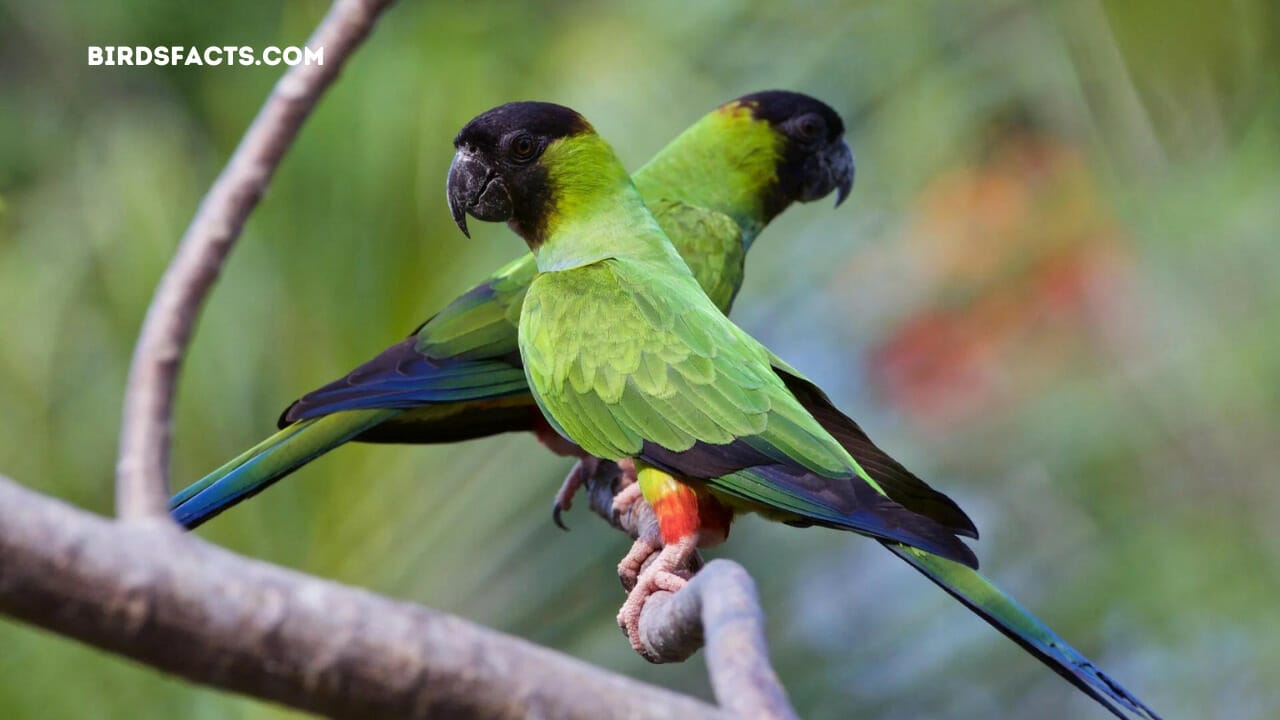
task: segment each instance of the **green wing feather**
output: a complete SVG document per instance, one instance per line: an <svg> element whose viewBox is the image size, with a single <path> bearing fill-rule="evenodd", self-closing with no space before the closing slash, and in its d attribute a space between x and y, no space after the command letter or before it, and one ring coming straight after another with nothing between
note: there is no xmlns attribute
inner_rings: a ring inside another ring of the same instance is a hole
<svg viewBox="0 0 1280 720"><path fill-rule="evenodd" d="M793 462L811 471L840 479L858 474L857 464L798 402L771 368L771 354L722 315L688 276L638 261L611 259L588 266L538 276L527 298L521 326L521 346L527 372L539 403L584 450L596 456L614 460L639 455L646 440L674 452L688 451L697 443L720 445L739 440L772 459Z"/></svg>
<svg viewBox="0 0 1280 720"><path fill-rule="evenodd" d="M431 358L465 360L498 358L518 352L516 336L523 299L537 271L534 257L526 254L498 270L484 282L471 289L414 331L418 351Z"/></svg>

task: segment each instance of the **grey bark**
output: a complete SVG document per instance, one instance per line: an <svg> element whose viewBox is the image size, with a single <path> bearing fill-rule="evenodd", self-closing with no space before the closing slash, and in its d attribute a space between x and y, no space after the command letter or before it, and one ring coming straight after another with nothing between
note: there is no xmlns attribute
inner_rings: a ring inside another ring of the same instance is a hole
<svg viewBox="0 0 1280 720"><path fill-rule="evenodd" d="M329 717L372 718L655 718L727 718L709 704L614 674L558 653L449 615L243 557L183 534L169 522L112 522L31 491L0 476L0 613L201 683L281 703Z"/></svg>

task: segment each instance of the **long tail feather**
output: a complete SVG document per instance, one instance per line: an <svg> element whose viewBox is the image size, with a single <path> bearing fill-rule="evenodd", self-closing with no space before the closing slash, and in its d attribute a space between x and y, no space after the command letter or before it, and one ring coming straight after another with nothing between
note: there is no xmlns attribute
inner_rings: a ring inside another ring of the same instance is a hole
<svg viewBox="0 0 1280 720"><path fill-rule="evenodd" d="M177 494L170 500L170 511L175 521L189 529L193 529L228 508L260 492L275 482L319 456L400 412L394 409L378 409L342 412L296 423L286 427Z"/></svg>
<svg viewBox="0 0 1280 720"><path fill-rule="evenodd" d="M1120 718L1128 719L1135 717L1160 720L1158 715L1134 695L1099 669L1046 625L975 570L961 564L906 546L884 541L885 547L900 557L1020 646Z"/></svg>

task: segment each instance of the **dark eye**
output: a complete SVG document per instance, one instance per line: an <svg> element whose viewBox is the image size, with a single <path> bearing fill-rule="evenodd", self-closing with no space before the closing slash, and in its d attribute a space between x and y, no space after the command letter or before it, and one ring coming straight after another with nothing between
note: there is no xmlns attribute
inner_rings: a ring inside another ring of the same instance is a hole
<svg viewBox="0 0 1280 720"><path fill-rule="evenodd" d="M512 139L509 147L512 158L519 162L527 162L533 158L537 149L537 144L533 137L526 134L521 134Z"/></svg>
<svg viewBox="0 0 1280 720"><path fill-rule="evenodd" d="M822 137L825 133L825 123L818 116L810 114L800 117L795 125L797 134L802 138L808 140L814 140Z"/></svg>

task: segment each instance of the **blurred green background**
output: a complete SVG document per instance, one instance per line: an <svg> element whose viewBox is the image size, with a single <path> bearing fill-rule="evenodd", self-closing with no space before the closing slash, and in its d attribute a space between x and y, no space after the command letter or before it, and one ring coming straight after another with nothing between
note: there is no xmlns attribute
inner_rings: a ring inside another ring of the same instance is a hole
<svg viewBox="0 0 1280 720"><path fill-rule="evenodd" d="M1280 382L1280 8L1266 0L1239 0L1210 8L1198 2L851 2L653 3L622 10L589 3L403 3L393 8L306 125L230 260L201 319L179 392L174 481L185 485L267 434L287 402L369 358L524 246L500 226L477 224L469 242L449 223L443 188L454 133L468 118L502 101L538 98L569 104L587 115L632 168L711 107L745 92L782 86L818 95L844 114L858 163L858 186L838 212L825 203L791 209L754 247L735 319L825 386L891 452L960 502L980 525L983 568L1081 649L1168 717L1273 718L1280 714L1280 528L1276 523ZM0 1L0 472L80 506L109 513L120 397L132 344L155 282L204 192L282 69L87 67L86 45L301 45L327 7L323 2ZM709 697L703 663L650 667L630 651L612 620L622 597L612 570L628 542L579 507L567 535L551 526L548 507L567 465L521 435L438 448L346 446L200 531L205 538L254 556L459 614L634 676ZM719 554L743 561L761 587L776 665L802 715L815 718L1103 717L1089 701L873 543L838 532L776 527L745 519ZM291 712L181 682L47 634L0 620L0 718L275 718Z"/></svg>

